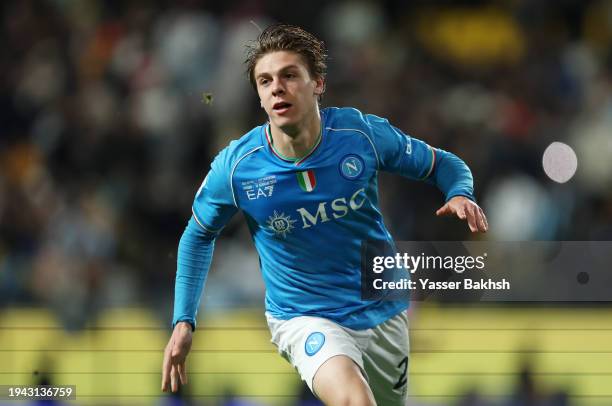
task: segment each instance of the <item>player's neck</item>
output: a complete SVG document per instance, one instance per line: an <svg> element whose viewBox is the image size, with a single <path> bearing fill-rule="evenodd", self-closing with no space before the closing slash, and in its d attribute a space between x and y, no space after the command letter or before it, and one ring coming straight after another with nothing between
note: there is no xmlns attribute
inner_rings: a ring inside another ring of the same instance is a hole
<svg viewBox="0 0 612 406"><path fill-rule="evenodd" d="M299 159L309 154L321 136L321 119L318 107L313 114L301 123L294 126L283 128L275 126L271 121L270 126L273 148L282 156L291 159Z"/></svg>

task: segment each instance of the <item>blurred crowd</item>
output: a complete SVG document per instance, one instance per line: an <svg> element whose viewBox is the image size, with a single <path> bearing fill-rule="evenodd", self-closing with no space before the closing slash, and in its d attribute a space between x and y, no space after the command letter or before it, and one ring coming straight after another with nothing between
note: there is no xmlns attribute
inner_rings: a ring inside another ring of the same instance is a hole
<svg viewBox="0 0 612 406"><path fill-rule="evenodd" d="M225 144L267 120L244 73L244 45L269 23L280 21L301 25L325 40L329 48L329 76L322 106L352 106L387 118L398 128L435 146L457 153L474 172L477 198L488 214L491 231L485 238L504 240L608 240L612 236L612 1L568 1L514 0L454 2L398 1L295 2L289 7L278 1L248 0L232 2L172 1L14 0L0 4L0 304L43 304L57 310L67 328L79 329L101 308L144 303L159 311L161 320L170 321L177 242L189 217L192 200L212 158ZM443 199L433 187L381 174L381 198L389 229L397 240L472 239L463 223L433 216ZM260 305L263 290L256 256L241 216L236 216L218 243L211 277L218 289L207 292L207 306ZM541 164L543 150L553 141L564 141L576 151L579 171L567 184L557 184L545 177Z"/></svg>

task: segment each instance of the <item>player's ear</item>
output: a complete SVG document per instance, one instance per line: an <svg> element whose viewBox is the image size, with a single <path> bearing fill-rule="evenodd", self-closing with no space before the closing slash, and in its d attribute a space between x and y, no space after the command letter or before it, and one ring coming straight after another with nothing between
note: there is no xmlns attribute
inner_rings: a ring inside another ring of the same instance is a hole
<svg viewBox="0 0 612 406"><path fill-rule="evenodd" d="M262 100L260 98L260 107L263 108L264 108Z"/></svg>
<svg viewBox="0 0 612 406"><path fill-rule="evenodd" d="M315 78L315 86L314 91L315 95L320 96L325 92L325 82L323 78L322 77L319 77Z"/></svg>

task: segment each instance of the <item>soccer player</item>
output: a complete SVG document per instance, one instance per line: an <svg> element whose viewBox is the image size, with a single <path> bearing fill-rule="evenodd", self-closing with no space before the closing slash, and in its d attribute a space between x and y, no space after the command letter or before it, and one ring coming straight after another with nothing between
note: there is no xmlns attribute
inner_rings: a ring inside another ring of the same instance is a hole
<svg viewBox="0 0 612 406"><path fill-rule="evenodd" d="M284 357L295 367L312 392L327 405L401 405L405 403L408 361L408 338L407 301L360 301L360 246L364 240L392 241L378 206L377 171L388 171L436 185L445 195L446 203L437 211L437 215L454 215L466 220L472 232L485 232L488 226L485 215L474 201L472 176L467 166L453 154L434 148L394 127L385 119L350 108L319 108L319 99L325 90L326 58L324 44L311 34L298 27L280 24L267 27L249 50L247 61L249 78L269 119L268 123L256 127L221 151L211 164L210 170L196 194L191 217L179 243L172 335L165 350L161 390L178 390L178 386L187 382L185 360L190 349L202 290L211 261L215 239L236 211L243 211L257 251L266 288L265 307L273 342Z"/></svg>

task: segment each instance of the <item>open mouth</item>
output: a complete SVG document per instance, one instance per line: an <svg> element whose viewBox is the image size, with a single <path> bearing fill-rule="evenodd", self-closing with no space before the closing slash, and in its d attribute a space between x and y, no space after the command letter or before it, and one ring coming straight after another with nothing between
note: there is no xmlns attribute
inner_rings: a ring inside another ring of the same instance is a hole
<svg viewBox="0 0 612 406"><path fill-rule="evenodd" d="M280 112L284 112L288 110L292 105L292 104L285 102L278 102L273 105L273 110L280 113Z"/></svg>

